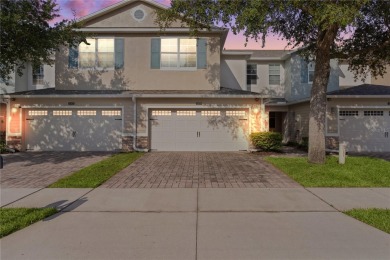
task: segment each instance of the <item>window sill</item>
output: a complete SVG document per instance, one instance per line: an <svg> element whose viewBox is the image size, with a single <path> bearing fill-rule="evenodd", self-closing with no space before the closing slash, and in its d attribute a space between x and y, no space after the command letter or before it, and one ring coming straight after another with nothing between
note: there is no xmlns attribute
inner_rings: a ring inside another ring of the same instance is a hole
<svg viewBox="0 0 390 260"><path fill-rule="evenodd" d="M197 71L197 68L160 68L160 70L165 71Z"/></svg>
<svg viewBox="0 0 390 260"><path fill-rule="evenodd" d="M113 67L111 68L75 68L72 70L88 71L113 71L116 69Z"/></svg>

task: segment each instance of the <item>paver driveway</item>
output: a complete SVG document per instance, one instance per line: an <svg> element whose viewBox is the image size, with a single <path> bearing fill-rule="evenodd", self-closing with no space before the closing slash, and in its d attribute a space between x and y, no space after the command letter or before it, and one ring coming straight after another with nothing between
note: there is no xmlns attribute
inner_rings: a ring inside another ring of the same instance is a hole
<svg viewBox="0 0 390 260"><path fill-rule="evenodd" d="M261 159L259 155L242 152L152 152L145 155L113 177L100 187L107 188L215 188L230 188L234 187L247 188L292 188L301 186L295 182L286 175Z"/></svg>
<svg viewBox="0 0 390 260"><path fill-rule="evenodd" d="M108 157L113 153L101 152L30 152L26 153L19 153L3 155L5 164L4 168L0 170L0 182L2 188L42 188L47 186L61 178L70 174L82 168Z"/></svg>

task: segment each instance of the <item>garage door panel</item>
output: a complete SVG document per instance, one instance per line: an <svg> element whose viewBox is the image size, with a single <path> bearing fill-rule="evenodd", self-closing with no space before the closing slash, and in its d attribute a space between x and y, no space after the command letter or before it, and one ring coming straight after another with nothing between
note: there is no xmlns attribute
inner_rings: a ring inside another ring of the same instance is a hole
<svg viewBox="0 0 390 260"><path fill-rule="evenodd" d="M224 110L208 110L186 111L182 110L178 111L173 110L169 116L152 116L159 113L152 111L151 132L151 149L163 151L235 151L248 149L247 130L246 123L242 123L239 117L235 116L227 117ZM168 128L171 135L164 135ZM164 141L160 140L164 137Z"/></svg>
<svg viewBox="0 0 390 260"><path fill-rule="evenodd" d="M69 110L59 110L47 109L47 115L41 116L35 115L29 116L29 111L25 112L27 117L25 130L26 134L26 145L27 149L32 150L49 151L53 150L60 151L109 151L121 149L122 143L122 120L120 116L111 116L121 114L121 110L114 110L106 111L103 109L97 109L79 110L75 109Z"/></svg>
<svg viewBox="0 0 390 260"><path fill-rule="evenodd" d="M390 152L390 137L388 137L390 130L390 114L388 109L375 110L375 111L368 109L358 109L360 110L348 111L344 110L340 111L339 119L340 141L342 143L347 143L347 151L355 151L359 152L363 151L378 152ZM353 114L355 116L345 116Z"/></svg>

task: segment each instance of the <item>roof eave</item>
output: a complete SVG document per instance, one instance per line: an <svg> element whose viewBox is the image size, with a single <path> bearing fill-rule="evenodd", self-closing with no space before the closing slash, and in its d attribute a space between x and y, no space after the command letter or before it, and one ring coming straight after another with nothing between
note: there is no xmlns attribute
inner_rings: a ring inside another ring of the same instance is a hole
<svg viewBox="0 0 390 260"><path fill-rule="evenodd" d="M328 94L327 97L330 98L390 98L390 95L336 95Z"/></svg>

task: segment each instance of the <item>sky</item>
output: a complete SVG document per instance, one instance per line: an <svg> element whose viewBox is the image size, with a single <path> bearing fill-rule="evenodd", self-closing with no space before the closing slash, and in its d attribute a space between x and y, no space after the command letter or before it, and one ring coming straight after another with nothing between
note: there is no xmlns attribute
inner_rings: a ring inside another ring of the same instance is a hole
<svg viewBox="0 0 390 260"><path fill-rule="evenodd" d="M73 12L74 10L76 18L84 16L102 9L106 7L121 1L122 0L57 0L60 9L60 13L61 17L58 19L71 19L74 17ZM266 38L266 44L264 48L261 47L261 42L256 42L250 39L245 47L245 38L242 34L240 35L235 35L230 31L225 44L225 49L263 49L267 50L278 49L284 49L286 45L286 42L271 36ZM169 7L170 1L171 0L154 0Z"/></svg>

